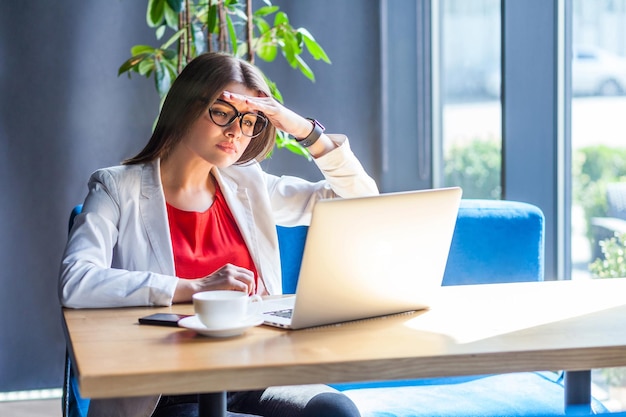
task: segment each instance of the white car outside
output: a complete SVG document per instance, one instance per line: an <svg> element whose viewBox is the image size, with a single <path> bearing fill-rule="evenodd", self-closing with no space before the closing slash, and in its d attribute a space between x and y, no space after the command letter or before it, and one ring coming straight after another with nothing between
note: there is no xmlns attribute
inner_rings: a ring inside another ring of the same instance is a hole
<svg viewBox="0 0 626 417"><path fill-rule="evenodd" d="M572 64L572 91L574 95L620 95L626 93L626 58L598 48L581 46L574 49Z"/></svg>

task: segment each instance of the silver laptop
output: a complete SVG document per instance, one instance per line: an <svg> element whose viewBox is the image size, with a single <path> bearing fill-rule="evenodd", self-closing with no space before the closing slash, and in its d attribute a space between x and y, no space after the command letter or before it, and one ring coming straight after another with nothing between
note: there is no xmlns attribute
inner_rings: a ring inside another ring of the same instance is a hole
<svg viewBox="0 0 626 417"><path fill-rule="evenodd" d="M307 237L295 296L265 301L263 316L266 324L292 329L298 329L380 316L427 308L433 294L441 285L458 212L462 191L456 187L450 188L383 194L376 196L359 198L322 200L315 205Z"/></svg>

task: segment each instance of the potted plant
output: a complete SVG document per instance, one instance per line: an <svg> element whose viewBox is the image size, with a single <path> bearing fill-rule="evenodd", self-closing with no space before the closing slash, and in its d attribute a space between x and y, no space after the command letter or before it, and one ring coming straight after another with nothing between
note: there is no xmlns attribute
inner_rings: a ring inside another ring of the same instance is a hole
<svg viewBox="0 0 626 417"><path fill-rule="evenodd" d="M155 29L156 39L165 41L159 46L136 45L131 48L131 57L120 66L117 75L137 73L147 78L154 78L156 90L163 101L172 83L187 63L200 54L210 51L229 53L253 63L257 57L268 62L274 61L280 52L291 67L298 70L311 81L315 80L314 74L304 59L305 51L313 58L331 64L324 50L305 28L294 28L290 23L288 16L268 0L262 0L262 6L254 10L251 0L148 0L146 16L147 25ZM276 143L278 148L285 148L297 154L310 158L308 152L296 141L277 129ZM267 79L274 98L282 103L282 97L275 83ZM272 23L267 19L273 16Z"/></svg>

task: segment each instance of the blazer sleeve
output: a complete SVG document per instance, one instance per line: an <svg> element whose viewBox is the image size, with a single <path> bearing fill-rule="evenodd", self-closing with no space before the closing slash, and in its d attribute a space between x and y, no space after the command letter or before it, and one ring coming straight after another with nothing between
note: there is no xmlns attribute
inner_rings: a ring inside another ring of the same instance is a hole
<svg viewBox="0 0 626 417"><path fill-rule="evenodd" d="M129 207L124 207L124 220L120 208L120 197L115 181L107 170L100 170L93 174L89 182L89 191L84 203L82 212L75 219L61 262L59 285L59 295L62 306L74 308L94 308L134 306L170 305L177 280L172 271L158 271L158 264L151 260L151 250L147 241L140 233L134 233L134 229L142 229L138 208L131 202ZM132 257L128 252L127 244L119 241L120 233L119 226L122 219L125 229L123 234L134 235L134 252Z"/></svg>
<svg viewBox="0 0 626 417"><path fill-rule="evenodd" d="M300 178L289 176L278 177L267 174L266 180L276 223L285 226L292 226L309 224L313 206L317 200L331 198L351 198L375 195L379 193L376 183L366 172L352 151L347 137L343 135L328 135L338 147L337 148L314 160L324 177L324 180L317 182L310 182Z"/></svg>
<svg viewBox="0 0 626 417"><path fill-rule="evenodd" d="M357 158L351 150L349 141L347 137L343 135L336 135L330 134L329 136L333 142L337 145L336 149L314 160L324 176L329 186L338 197L345 198L362 197L380 194L378 188L375 182L367 173Z"/></svg>

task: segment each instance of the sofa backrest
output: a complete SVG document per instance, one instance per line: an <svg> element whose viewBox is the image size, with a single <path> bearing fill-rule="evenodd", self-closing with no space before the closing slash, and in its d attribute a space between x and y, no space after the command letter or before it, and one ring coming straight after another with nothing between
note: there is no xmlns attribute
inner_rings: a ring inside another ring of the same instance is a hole
<svg viewBox="0 0 626 417"><path fill-rule="evenodd" d="M537 207L527 203L502 200L477 200L465 199L461 204L442 285L455 285L510 282L543 281L544 277L544 237L545 229L543 212Z"/></svg>
<svg viewBox="0 0 626 417"><path fill-rule="evenodd" d="M491 283L535 281L542 281L544 277L544 215L538 207L527 203L499 200L477 200L463 199L461 203L442 285L459 285ZM279 239L284 293L295 293L304 245L308 228L306 226L284 227L277 227Z"/></svg>

